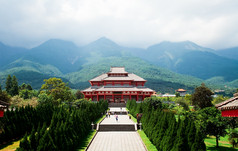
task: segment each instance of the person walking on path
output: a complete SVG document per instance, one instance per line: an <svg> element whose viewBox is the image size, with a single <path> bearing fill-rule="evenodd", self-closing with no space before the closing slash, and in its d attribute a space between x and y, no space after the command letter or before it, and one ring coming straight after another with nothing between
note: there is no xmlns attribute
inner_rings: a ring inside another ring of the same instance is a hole
<svg viewBox="0 0 238 151"><path fill-rule="evenodd" d="M116 119L117 123L118 121L118 115L115 115Z"/></svg>
<svg viewBox="0 0 238 151"><path fill-rule="evenodd" d="M110 111L108 114L108 115L110 119Z"/></svg>

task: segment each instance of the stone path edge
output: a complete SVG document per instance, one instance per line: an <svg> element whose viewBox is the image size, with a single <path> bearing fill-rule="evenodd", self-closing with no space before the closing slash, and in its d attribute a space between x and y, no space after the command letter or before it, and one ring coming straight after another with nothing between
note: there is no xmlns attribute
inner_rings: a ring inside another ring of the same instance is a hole
<svg viewBox="0 0 238 151"><path fill-rule="evenodd" d="M136 130L137 135L139 135L140 140L142 143L146 151L148 151L148 150L141 137L140 135Z"/></svg>
<svg viewBox="0 0 238 151"><path fill-rule="evenodd" d="M93 141L96 136L98 132L97 129L95 134L87 146L85 150L86 151L87 151ZM103 120L102 119L100 123L97 124L99 125L106 117L104 117Z"/></svg>

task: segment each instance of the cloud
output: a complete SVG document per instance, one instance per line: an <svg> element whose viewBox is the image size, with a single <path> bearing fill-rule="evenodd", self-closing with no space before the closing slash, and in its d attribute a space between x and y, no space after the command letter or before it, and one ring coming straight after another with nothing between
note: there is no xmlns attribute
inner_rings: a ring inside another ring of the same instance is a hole
<svg viewBox="0 0 238 151"><path fill-rule="evenodd" d="M202 0L169 0L167 1L157 0L67 0L12 0L0 0L0 41L7 44L27 47L31 47L51 38L57 38L74 41L77 45L83 45L95 40L103 36L107 37L119 43L127 46L144 47L166 40L173 41L180 41L189 40L201 45L217 49L227 47L237 46L238 36L238 1L234 0L212 0L208 1Z"/></svg>

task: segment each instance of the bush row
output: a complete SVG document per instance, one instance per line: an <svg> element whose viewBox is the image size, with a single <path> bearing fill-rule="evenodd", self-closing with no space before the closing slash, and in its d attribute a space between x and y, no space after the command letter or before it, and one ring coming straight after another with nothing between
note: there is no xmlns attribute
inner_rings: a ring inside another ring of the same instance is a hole
<svg viewBox="0 0 238 151"><path fill-rule="evenodd" d="M155 97L150 98L146 98L143 103L137 103L133 100L127 101L127 107L134 117L138 113L142 113L143 115L141 120L143 127L144 132L150 140L156 147L158 151L169 151L167 150L176 151L192 151L207 150L205 145L203 136L200 131L200 130L196 128L194 122L187 117L186 116L180 117L176 120L175 116L172 112L168 112L168 110L164 111L163 109L163 105L160 100Z"/></svg>

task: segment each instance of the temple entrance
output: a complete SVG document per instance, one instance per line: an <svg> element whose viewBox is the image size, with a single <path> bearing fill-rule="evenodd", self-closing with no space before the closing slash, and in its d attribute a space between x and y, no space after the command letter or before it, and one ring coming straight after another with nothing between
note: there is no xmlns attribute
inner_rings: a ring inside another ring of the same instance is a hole
<svg viewBox="0 0 238 151"><path fill-rule="evenodd" d="M114 96L114 102L117 103L121 103L121 96Z"/></svg>

